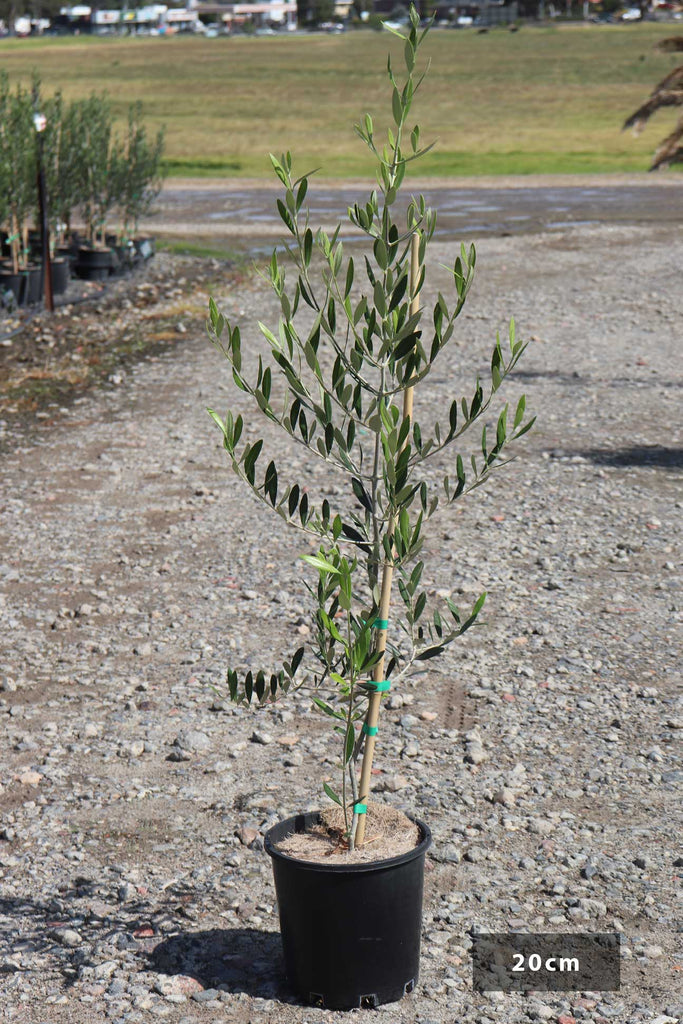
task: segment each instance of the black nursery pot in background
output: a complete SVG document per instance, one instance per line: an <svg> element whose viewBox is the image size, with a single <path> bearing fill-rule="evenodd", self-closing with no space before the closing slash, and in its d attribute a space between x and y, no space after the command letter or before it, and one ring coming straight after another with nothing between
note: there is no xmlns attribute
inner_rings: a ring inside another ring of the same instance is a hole
<svg viewBox="0 0 683 1024"><path fill-rule="evenodd" d="M106 280L109 276L113 261L112 251L108 249L94 249L86 247L79 247L77 261L74 268L76 274L79 278L92 281Z"/></svg>
<svg viewBox="0 0 683 1024"><path fill-rule="evenodd" d="M59 295L64 294L67 290L70 278L70 267L68 259L59 258L52 261L51 265L52 277L53 295Z"/></svg>
<svg viewBox="0 0 683 1024"><path fill-rule="evenodd" d="M344 865L302 861L277 851L276 845L293 832L302 832L320 820L319 814L305 814L282 821L267 832L264 847L272 859L286 969L291 988L307 1002L333 1009L372 1007L398 1000L413 989L418 981L425 854L432 842L429 827L416 820L422 838L417 846L405 854L382 861Z"/></svg>

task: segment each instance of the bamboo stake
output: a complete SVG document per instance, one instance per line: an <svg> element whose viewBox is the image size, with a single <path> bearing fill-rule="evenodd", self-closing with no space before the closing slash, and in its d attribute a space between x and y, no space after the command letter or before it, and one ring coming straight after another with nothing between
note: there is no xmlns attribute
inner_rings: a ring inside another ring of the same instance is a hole
<svg viewBox="0 0 683 1024"><path fill-rule="evenodd" d="M15 213L12 213L11 224L11 232L12 236L11 247L11 252L13 269L13 273L16 274L19 272L19 238L17 221Z"/></svg>
<svg viewBox="0 0 683 1024"><path fill-rule="evenodd" d="M369 732L365 737L364 753L360 777L358 803L366 804L369 796L372 768L381 703L381 692L370 693L366 722ZM416 291L419 279L419 235L416 231L412 236L411 245L410 290L412 296L409 315L415 315L419 309L419 295ZM379 621L388 621L393 577L393 565L391 561L385 560L383 567L379 614ZM384 671L387 629L377 627L375 649L381 656L373 670L373 680L378 683L384 679ZM413 409L413 386L404 390L403 419L412 419ZM355 847L363 846L365 834L366 814L359 814L355 836ZM396 515L388 525L388 536L392 538L396 525Z"/></svg>

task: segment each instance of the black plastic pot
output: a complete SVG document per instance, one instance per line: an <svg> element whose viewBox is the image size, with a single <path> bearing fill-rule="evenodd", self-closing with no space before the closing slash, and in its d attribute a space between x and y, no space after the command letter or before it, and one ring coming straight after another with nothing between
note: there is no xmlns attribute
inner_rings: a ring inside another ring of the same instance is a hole
<svg viewBox="0 0 683 1024"><path fill-rule="evenodd" d="M112 251L108 249L96 249L81 247L78 251L77 259L74 270L78 277L85 280L95 281L106 280L109 276L113 264Z"/></svg>
<svg viewBox="0 0 683 1024"><path fill-rule="evenodd" d="M14 273L10 268L0 267L0 292L4 293L10 291L14 297L16 304L20 303L24 289L24 275L20 272Z"/></svg>
<svg viewBox="0 0 683 1024"><path fill-rule="evenodd" d="M66 245L61 245L56 247L55 252L55 259L66 259L71 270L77 261L78 251L78 246L68 244Z"/></svg>
<svg viewBox="0 0 683 1024"><path fill-rule="evenodd" d="M37 304L42 298L41 286L42 280L42 268L38 266L31 266L15 274L10 267L0 267L0 289L4 291L12 291L17 304L22 307Z"/></svg>
<svg viewBox="0 0 683 1024"><path fill-rule="evenodd" d="M26 281L25 286L26 290L24 299L22 299L22 304L33 305L37 304L42 300L43 294L43 277L42 266L38 265L28 266L26 271L22 272L26 275Z"/></svg>
<svg viewBox="0 0 683 1024"><path fill-rule="evenodd" d="M51 261L53 295L60 295L65 293L68 287L70 276L70 267L69 260L64 258L59 258Z"/></svg>
<svg viewBox="0 0 683 1024"><path fill-rule="evenodd" d="M408 853L382 861L344 865L302 861L281 853L276 847L287 835L303 831L320 820L319 814L305 814L282 821L267 832L264 847L272 859L286 969L290 985L306 1002L332 1009L371 1007L398 1000L413 989L418 981L425 853L432 842L429 827L416 820L421 834L421 843Z"/></svg>

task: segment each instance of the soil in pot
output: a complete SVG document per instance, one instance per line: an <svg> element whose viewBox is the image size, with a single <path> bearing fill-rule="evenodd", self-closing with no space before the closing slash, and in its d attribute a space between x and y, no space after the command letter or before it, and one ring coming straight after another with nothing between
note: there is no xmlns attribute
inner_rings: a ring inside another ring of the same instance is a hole
<svg viewBox="0 0 683 1024"><path fill-rule="evenodd" d="M308 814L286 820L270 829L265 838L265 849L272 859L286 969L290 985L303 1001L334 1010L371 1007L398 1000L413 990L418 980L419 968L424 861L432 837L426 825L415 821L420 840L408 852L382 860L350 862L348 854L323 856L317 861L296 859L280 849L291 833L316 833L322 815ZM307 843L310 835L300 836ZM368 836L373 835L368 821Z"/></svg>
<svg viewBox="0 0 683 1024"><path fill-rule="evenodd" d="M320 821L312 824L306 832L293 832L277 845L277 849L288 856L307 861L344 864L367 863L383 860L404 854L415 848L420 841L420 831L416 823L401 811L388 805L369 801L367 805L366 840L362 848L349 853L344 839L345 823L343 811L338 806L321 811Z"/></svg>

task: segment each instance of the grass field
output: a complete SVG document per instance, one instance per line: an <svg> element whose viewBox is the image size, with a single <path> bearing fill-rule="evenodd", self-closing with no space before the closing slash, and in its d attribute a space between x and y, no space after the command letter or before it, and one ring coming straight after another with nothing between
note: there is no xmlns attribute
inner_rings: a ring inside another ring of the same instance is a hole
<svg viewBox="0 0 683 1024"><path fill-rule="evenodd" d="M324 177L340 178L367 174L372 162L351 127L364 112L385 113L389 97L384 70L388 49L401 61L400 43L388 34L366 31L335 36L319 35L247 38L174 38L7 40L0 43L0 65L16 80L28 82L32 69L38 68L46 94L60 87L68 99L107 89L119 116L133 99L142 98L151 125L166 124L168 168L171 174L263 177L271 174L267 153L290 148L300 171L319 166ZM469 31L432 31L424 48L432 63L429 77L413 108L427 139L439 139L435 149L419 166L420 175L469 175L645 171L656 144L675 124L676 111L660 112L640 139L620 131L622 122L681 57L654 53L654 42L672 33L672 26L645 24L622 26L526 27L514 34L502 29L481 34Z"/></svg>

